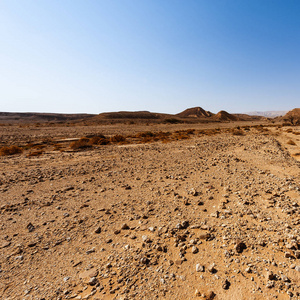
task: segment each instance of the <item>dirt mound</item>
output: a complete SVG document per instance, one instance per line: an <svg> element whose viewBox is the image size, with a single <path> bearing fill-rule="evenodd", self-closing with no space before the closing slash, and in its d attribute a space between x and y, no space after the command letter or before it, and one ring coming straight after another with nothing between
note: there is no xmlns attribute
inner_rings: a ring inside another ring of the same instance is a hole
<svg viewBox="0 0 300 300"><path fill-rule="evenodd" d="M203 117L210 117L214 115L211 112L207 111L200 107L193 107L195 108L190 108L185 110L182 112L177 114L177 116L182 117L192 117L196 118Z"/></svg>
<svg viewBox="0 0 300 300"><path fill-rule="evenodd" d="M292 110L288 112L288 113L283 116L283 120L286 121L290 122L293 125L299 125L300 123L300 108L296 108Z"/></svg>
<svg viewBox="0 0 300 300"><path fill-rule="evenodd" d="M220 121L237 121L238 119L237 117L227 112L222 110L223 111L219 111L214 117L216 119Z"/></svg>

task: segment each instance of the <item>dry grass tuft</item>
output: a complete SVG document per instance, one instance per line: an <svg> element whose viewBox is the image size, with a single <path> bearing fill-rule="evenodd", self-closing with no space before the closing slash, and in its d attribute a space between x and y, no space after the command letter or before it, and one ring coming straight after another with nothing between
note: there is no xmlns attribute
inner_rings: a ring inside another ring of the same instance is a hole
<svg viewBox="0 0 300 300"><path fill-rule="evenodd" d="M91 147L91 146L89 142L89 138L83 137L79 139L80 140L75 141L70 144L70 148L74 150L81 149L83 149Z"/></svg>
<svg viewBox="0 0 300 300"><path fill-rule="evenodd" d="M0 156L5 156L19 154L23 152L23 149L17 146L11 145L13 146L7 146L0 148Z"/></svg>
<svg viewBox="0 0 300 300"><path fill-rule="evenodd" d="M245 135L243 131L240 129L233 129L232 132L233 135L238 136L244 136Z"/></svg>
<svg viewBox="0 0 300 300"><path fill-rule="evenodd" d="M100 135L94 136L89 139L89 144L92 145L105 145L109 144L109 140L103 135L102 134Z"/></svg>
<svg viewBox="0 0 300 300"><path fill-rule="evenodd" d="M115 143L122 143L126 142L126 137L122 135L115 135L110 138L110 142Z"/></svg>

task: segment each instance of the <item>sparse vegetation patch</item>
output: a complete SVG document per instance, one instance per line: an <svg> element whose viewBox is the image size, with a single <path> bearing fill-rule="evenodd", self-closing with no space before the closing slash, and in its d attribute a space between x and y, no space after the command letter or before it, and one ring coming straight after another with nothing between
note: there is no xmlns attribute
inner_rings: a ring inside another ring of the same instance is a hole
<svg viewBox="0 0 300 300"><path fill-rule="evenodd" d="M5 156L19 154L23 152L23 149L17 146L11 145L13 146L5 146L1 148L0 149L0 154L1 156Z"/></svg>

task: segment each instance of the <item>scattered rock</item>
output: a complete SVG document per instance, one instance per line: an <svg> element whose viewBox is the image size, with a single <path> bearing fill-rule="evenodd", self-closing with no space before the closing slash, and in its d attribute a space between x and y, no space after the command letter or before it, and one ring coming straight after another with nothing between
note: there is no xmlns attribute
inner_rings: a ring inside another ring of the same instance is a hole
<svg viewBox="0 0 300 300"><path fill-rule="evenodd" d="M123 223L121 227L122 230L127 230L131 228L125 223Z"/></svg>
<svg viewBox="0 0 300 300"><path fill-rule="evenodd" d="M242 253L244 249L245 250L247 248L245 243L240 241L236 243L235 248L236 252L238 253Z"/></svg>
<svg viewBox="0 0 300 300"><path fill-rule="evenodd" d="M100 234L101 232L101 227L100 226L96 228L95 231L96 234Z"/></svg>
<svg viewBox="0 0 300 300"><path fill-rule="evenodd" d="M205 267L203 265L197 264L196 265L196 271L199 272L204 272L205 271Z"/></svg>
<svg viewBox="0 0 300 300"><path fill-rule="evenodd" d="M192 253L195 254L199 252L199 249L195 246L193 246L192 249Z"/></svg>
<svg viewBox="0 0 300 300"><path fill-rule="evenodd" d="M213 264L210 264L207 268L210 273L216 273L217 271L215 267L216 266L215 263L211 263Z"/></svg>
<svg viewBox="0 0 300 300"><path fill-rule="evenodd" d="M32 223L28 223L27 228L29 232L33 232L35 229L35 228Z"/></svg>
<svg viewBox="0 0 300 300"><path fill-rule="evenodd" d="M222 285L222 288L226 290L229 289L230 285L230 283L226 278Z"/></svg>

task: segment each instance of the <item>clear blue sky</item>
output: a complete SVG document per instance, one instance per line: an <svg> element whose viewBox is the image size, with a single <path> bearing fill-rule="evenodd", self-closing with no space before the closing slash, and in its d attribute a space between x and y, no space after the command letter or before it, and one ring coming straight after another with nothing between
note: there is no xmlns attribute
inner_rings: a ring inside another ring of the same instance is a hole
<svg viewBox="0 0 300 300"><path fill-rule="evenodd" d="M95 113L124 110L147 110L155 112L177 113L189 107L200 106L215 113L221 110L237 112L272 110L288 110L300 106L300 0L103 0L0 0L0 111L55 112L78 112Z"/></svg>

